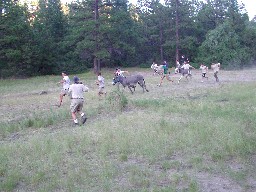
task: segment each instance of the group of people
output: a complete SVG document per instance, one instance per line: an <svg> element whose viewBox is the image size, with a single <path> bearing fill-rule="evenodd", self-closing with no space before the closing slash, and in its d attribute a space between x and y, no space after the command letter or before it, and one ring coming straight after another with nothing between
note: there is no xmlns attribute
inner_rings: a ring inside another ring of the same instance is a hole
<svg viewBox="0 0 256 192"><path fill-rule="evenodd" d="M182 69L183 71L184 69L186 75L187 73L190 77L191 75L191 69L195 69L194 67L189 64L189 59L182 55L180 61L178 60L176 60L176 63L175 74L180 73ZM162 66L163 66L163 74L160 81L160 85L159 83L158 86L161 86L162 83L164 78L166 77L167 80L172 82L174 81L170 79L170 72L168 72L168 65L166 61L165 60ZM216 82L219 82L218 74L220 67L220 63L214 63L211 65L211 69L213 69L214 73L214 75ZM204 82L204 79L207 79L208 81L208 77L206 75L208 71L208 67L206 65L202 64L201 64L199 69L200 69L202 74L202 78L201 82Z"/></svg>
<svg viewBox="0 0 256 192"><path fill-rule="evenodd" d="M82 112L84 101L84 92L88 92L89 88L83 84L77 76L73 76L73 83L72 85L69 77L66 72L62 72L62 79L59 83L63 84L62 85L62 89L60 94L60 98L58 106L60 107L62 103L64 95L65 96L66 95L70 96L71 102L70 106L71 114L74 124L75 125L79 125L79 120L78 122L77 114L80 114L81 119L81 123L83 124L85 123L87 119L86 114ZM96 83L99 87L98 91L98 95L100 96L104 94L106 95L106 91L104 89L105 85L104 78L101 74L100 71L98 74L98 78L96 82Z"/></svg>
<svg viewBox="0 0 256 192"><path fill-rule="evenodd" d="M60 95L59 102L58 106L60 107L62 103L64 95L69 95L71 99L70 109L71 111L71 115L75 125L79 125L78 119L77 118L77 114L80 114L81 118L81 123L83 124L85 123L87 119L86 114L82 112L84 100L84 95L83 97L84 92L88 92L89 88L83 84L77 76L73 76L73 84L71 84L70 78L66 72L62 72L62 78L60 82L58 82L62 84L62 89ZM100 72L99 71L98 76L96 83L98 86L98 96L101 97L101 95L105 94L106 95L104 78ZM185 60L183 55L182 59L184 59L182 65L180 65L179 61L176 62L176 66L175 73L178 73L180 69L188 70L190 74L192 74L191 73L190 69L195 67L190 65L188 60ZM163 67L163 74L161 78L160 83L158 86L162 86L161 85L165 77L168 81L174 81L170 79L170 72L168 72L168 63L164 60ZM215 63L217 64L212 64L211 67L214 71L214 76L217 82L219 82L218 74L220 67L220 63ZM202 83L205 78L208 79L206 75L208 71L208 67L203 64L202 63L199 69L202 71ZM115 76L124 76L125 73L129 74L129 72L127 71L122 71L120 68L116 68L116 70L114 73Z"/></svg>

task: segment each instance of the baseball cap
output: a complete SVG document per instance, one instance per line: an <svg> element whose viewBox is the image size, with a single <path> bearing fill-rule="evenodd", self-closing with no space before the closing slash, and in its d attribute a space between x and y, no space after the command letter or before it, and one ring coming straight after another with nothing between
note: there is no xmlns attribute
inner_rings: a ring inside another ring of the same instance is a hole
<svg viewBox="0 0 256 192"><path fill-rule="evenodd" d="M75 83L79 82L79 78L76 76L75 75L73 79L74 83Z"/></svg>

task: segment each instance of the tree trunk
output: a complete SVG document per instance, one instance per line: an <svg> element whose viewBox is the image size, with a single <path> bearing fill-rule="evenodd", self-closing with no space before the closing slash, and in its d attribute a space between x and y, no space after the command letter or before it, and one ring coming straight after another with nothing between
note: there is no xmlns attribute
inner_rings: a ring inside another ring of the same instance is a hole
<svg viewBox="0 0 256 192"><path fill-rule="evenodd" d="M163 28L161 24L160 25L160 52L161 62L163 62L163 44L162 46L163 42Z"/></svg>
<svg viewBox="0 0 256 192"><path fill-rule="evenodd" d="M94 37L95 43L94 60L94 73L97 74L100 70L100 61L97 57L97 55L96 57L98 50L99 52L98 36L99 25L98 21L99 17L98 7L99 9L99 0L95 0L95 5L94 10L95 14L94 16L95 22L95 26Z"/></svg>
<svg viewBox="0 0 256 192"><path fill-rule="evenodd" d="M100 62L98 58L96 57L94 57L94 62L93 60L94 66L94 73L97 74L100 70Z"/></svg>
<svg viewBox="0 0 256 192"><path fill-rule="evenodd" d="M176 61L179 60L179 17L178 8L179 0L177 0L175 1L176 5L175 7L176 11L175 17L176 33Z"/></svg>

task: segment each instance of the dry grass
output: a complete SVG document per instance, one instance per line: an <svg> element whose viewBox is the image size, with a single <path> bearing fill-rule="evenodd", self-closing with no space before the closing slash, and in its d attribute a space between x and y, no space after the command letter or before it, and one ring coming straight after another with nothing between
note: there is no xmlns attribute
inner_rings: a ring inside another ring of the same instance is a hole
<svg viewBox="0 0 256 192"><path fill-rule="evenodd" d="M255 82L254 70L242 71L221 71L220 76L221 84L215 84L212 73L209 80L201 83L200 71L194 71L193 79L187 82L184 78L178 86L178 75L173 75L174 83L164 81L162 87L155 86L160 82L160 76L152 76L150 69L128 69L131 74L140 73L144 75L149 93L142 93L142 89L138 86L135 93L131 95L128 89L116 96L116 87L111 85L112 70L102 71L106 81L106 90L110 93L108 98L99 100L95 83L96 77L91 73L79 75L83 82L89 86L90 90L86 95L85 111L89 117L87 124L79 127L72 127L72 122L69 112L69 98L64 98L64 105L59 108L53 105L58 102L58 96L60 88L55 84L60 78L55 76L40 77L24 80L3 81L0 85L1 96L0 103L0 132L1 136L0 159L0 191L7 191L256 191L256 167L255 162L256 138L256 119ZM38 95L43 90L49 94Z"/></svg>

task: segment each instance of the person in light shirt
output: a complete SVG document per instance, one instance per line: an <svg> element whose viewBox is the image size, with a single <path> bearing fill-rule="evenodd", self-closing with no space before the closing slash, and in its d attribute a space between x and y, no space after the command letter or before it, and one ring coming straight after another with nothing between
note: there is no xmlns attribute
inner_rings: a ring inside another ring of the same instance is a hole
<svg viewBox="0 0 256 192"><path fill-rule="evenodd" d="M175 74L179 73L180 68L181 66L179 60L176 60L176 63Z"/></svg>
<svg viewBox="0 0 256 192"><path fill-rule="evenodd" d="M188 74L191 75L191 70L189 69L193 68L191 69L196 69L194 67L189 64L190 63L185 61L183 65L180 67L182 68L186 71L188 71Z"/></svg>
<svg viewBox="0 0 256 192"><path fill-rule="evenodd" d="M199 69L201 70L202 74L202 81L201 81L202 83L205 77L208 81L208 77L206 77L206 73L208 72L208 67L203 64L202 63Z"/></svg>
<svg viewBox="0 0 256 192"><path fill-rule="evenodd" d="M89 88L83 84L79 82L79 78L76 76L74 76L73 80L74 82L75 83L70 86L68 93L71 98L71 102L70 107L72 118L74 122L75 125L79 125L78 120L76 115L77 113L81 115L81 121L83 125L86 122L87 118L84 112L82 112L84 101L84 92L88 92Z"/></svg>
<svg viewBox="0 0 256 192"><path fill-rule="evenodd" d="M98 81L97 79L96 83L99 87L98 91L98 95L99 97L103 94L107 95L106 94L106 91L103 89L105 89L105 85L104 78L101 73L100 71L98 74Z"/></svg>
<svg viewBox="0 0 256 192"><path fill-rule="evenodd" d="M216 78L216 82L219 82L218 73L220 69L220 63L212 63L211 68L212 69L213 69L215 80Z"/></svg>
<svg viewBox="0 0 256 192"><path fill-rule="evenodd" d="M62 103L63 99L64 96L67 95L70 85L70 80L66 72L62 72L62 80L58 83L62 84L62 89L60 95L59 103L58 106L60 107Z"/></svg>
<svg viewBox="0 0 256 192"><path fill-rule="evenodd" d="M117 68L116 67L115 76L120 76L124 77L124 73L130 74L129 73L128 71L123 71L119 68Z"/></svg>

